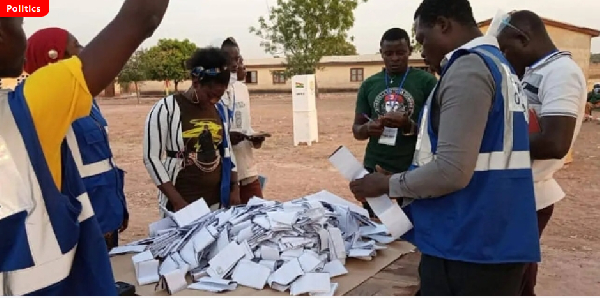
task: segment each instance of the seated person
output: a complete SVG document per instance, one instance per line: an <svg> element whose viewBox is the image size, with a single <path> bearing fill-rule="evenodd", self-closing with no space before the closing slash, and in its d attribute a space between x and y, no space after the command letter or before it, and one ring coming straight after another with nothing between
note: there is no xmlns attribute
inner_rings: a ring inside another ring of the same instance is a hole
<svg viewBox="0 0 600 298"><path fill-rule="evenodd" d="M592 113L594 109L600 108L600 83L596 83L593 87L593 90L589 92L585 109L585 120L593 120Z"/></svg>

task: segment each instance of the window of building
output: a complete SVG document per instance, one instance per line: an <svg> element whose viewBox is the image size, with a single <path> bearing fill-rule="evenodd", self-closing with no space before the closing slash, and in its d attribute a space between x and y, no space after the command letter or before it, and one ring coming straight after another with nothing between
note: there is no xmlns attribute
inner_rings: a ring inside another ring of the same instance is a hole
<svg viewBox="0 0 600 298"><path fill-rule="evenodd" d="M364 69L362 68L351 68L350 71L350 81L353 82L362 82L364 79Z"/></svg>
<svg viewBox="0 0 600 298"><path fill-rule="evenodd" d="M251 84L258 84L257 71L247 71L246 74L246 80L245 78L246 83Z"/></svg>
<svg viewBox="0 0 600 298"><path fill-rule="evenodd" d="M283 71L273 71L272 74L273 84L284 84L286 83L286 79Z"/></svg>

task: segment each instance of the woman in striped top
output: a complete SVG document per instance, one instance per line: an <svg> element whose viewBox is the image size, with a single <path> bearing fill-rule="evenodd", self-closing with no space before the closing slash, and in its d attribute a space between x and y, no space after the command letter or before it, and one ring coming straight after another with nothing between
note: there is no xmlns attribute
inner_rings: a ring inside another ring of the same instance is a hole
<svg viewBox="0 0 600 298"><path fill-rule="evenodd" d="M149 174L159 189L158 196L161 216L165 215L164 210L177 211L202 197L211 208L226 207L239 203L239 189L237 185L237 173L234 158L230 151L231 146L228 131L228 109L219 101L228 86L230 73L227 69L227 56L218 48L209 47L197 50L186 64L191 71L193 86L187 93L173 95L163 98L154 105L147 118L144 133L143 159ZM167 157L162 158L163 151Z"/></svg>

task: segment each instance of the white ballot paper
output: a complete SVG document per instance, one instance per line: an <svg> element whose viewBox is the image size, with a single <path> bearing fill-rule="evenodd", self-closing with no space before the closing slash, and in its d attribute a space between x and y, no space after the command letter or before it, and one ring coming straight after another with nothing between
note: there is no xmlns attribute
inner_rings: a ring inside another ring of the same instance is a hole
<svg viewBox="0 0 600 298"><path fill-rule="evenodd" d="M168 214L169 219L151 225L149 238L135 241L110 253L145 250L132 258L139 284L143 285L160 281L160 287L173 294L185 288L217 292L230 291L239 286L261 289L267 286L276 291L289 291L295 295L325 296L334 294L338 286L329 279L349 273L344 266L347 258L367 260L377 256L377 250L385 248L382 241L393 241L386 227L369 219L365 210L327 191L317 193L282 203L255 198L248 204L207 212L204 203L188 206L199 211ZM188 286L185 277L189 273L195 282ZM349 176L349 180L361 173L360 164L355 174Z"/></svg>
<svg viewBox="0 0 600 298"><path fill-rule="evenodd" d="M154 259L153 254L149 251L144 251L144 252L134 255L132 259L136 275L136 278L140 286L158 282L160 278L158 272L159 265L159 261Z"/></svg>
<svg viewBox="0 0 600 298"><path fill-rule="evenodd" d="M396 128L384 127L384 130L382 134L379 139L378 143L381 144L391 146L395 146L397 136L398 132L398 128Z"/></svg>
<svg viewBox="0 0 600 298"><path fill-rule="evenodd" d="M237 287L237 283L233 282L234 281L210 277L201 277L197 282L192 284L188 286L188 289L203 290L215 293L219 293L227 291L234 291Z"/></svg>
<svg viewBox="0 0 600 298"><path fill-rule="evenodd" d="M377 216L385 226L394 239L398 238L414 227L404 212L397 203L393 201L386 195L375 198L366 198L369 205ZM363 177L368 174L361 163L355 157L345 146L341 146L330 156L329 160L333 165L349 182Z"/></svg>
<svg viewBox="0 0 600 298"><path fill-rule="evenodd" d="M118 254L136 253L140 253L146 250L147 246L145 245L127 245L123 246L120 246L112 248L109 252L109 256L120 255Z"/></svg>

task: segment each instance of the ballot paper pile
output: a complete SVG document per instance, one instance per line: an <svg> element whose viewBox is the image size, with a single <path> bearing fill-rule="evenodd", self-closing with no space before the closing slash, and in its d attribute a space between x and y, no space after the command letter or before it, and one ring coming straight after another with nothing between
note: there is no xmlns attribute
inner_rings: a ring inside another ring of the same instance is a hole
<svg viewBox="0 0 600 298"><path fill-rule="evenodd" d="M254 198L246 205L211 212L202 199L160 221L150 224L150 237L112 250L111 254L139 252L132 257L139 285L156 283L171 294L187 288L215 292L232 291L239 285L261 290L267 286L281 292L290 291L291 295L307 294L321 296L334 295L337 285L331 278L349 273L344 266L347 258L370 260L389 243L395 240L383 225L371 221L366 210L325 191L285 203ZM185 279L189 272L193 281L190 285Z"/></svg>

